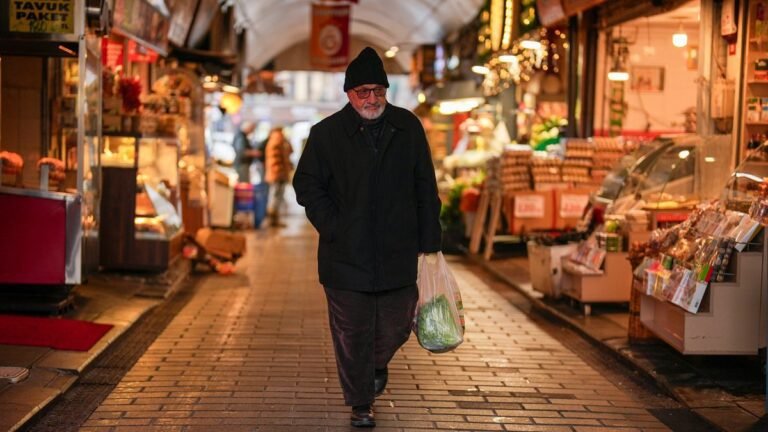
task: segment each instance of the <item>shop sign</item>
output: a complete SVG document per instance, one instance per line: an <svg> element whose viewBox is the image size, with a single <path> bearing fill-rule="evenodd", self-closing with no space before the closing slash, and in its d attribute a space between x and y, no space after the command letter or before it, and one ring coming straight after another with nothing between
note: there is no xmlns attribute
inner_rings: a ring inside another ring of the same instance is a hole
<svg viewBox="0 0 768 432"><path fill-rule="evenodd" d="M310 41L310 63L316 67L327 70L341 69L347 65L349 54L349 24L350 8L349 4L320 4L312 3L312 29Z"/></svg>
<svg viewBox="0 0 768 432"><path fill-rule="evenodd" d="M561 218L580 218L583 214L584 210L588 203L589 198L588 195L578 194L562 194L560 200L560 207L559 212Z"/></svg>
<svg viewBox="0 0 768 432"><path fill-rule="evenodd" d="M57 33L61 34L74 33L74 22L75 4L74 0L48 0L24 1L10 0L9 21L9 31L14 32L37 33Z"/></svg>
<svg viewBox="0 0 768 432"><path fill-rule="evenodd" d="M101 42L102 60L102 64L107 68L114 70L119 66L123 65L124 43L105 38L102 38Z"/></svg>
<svg viewBox="0 0 768 432"><path fill-rule="evenodd" d="M168 42L169 20L145 0L115 0L114 21L114 25L118 32L135 40L157 52L166 55L168 50Z"/></svg>
<svg viewBox="0 0 768 432"><path fill-rule="evenodd" d="M516 195L514 198L514 218L543 218L545 215L545 197L540 195Z"/></svg>
<svg viewBox="0 0 768 432"><path fill-rule="evenodd" d="M138 45L134 40L128 40L128 56L130 62L141 63L153 63L157 61L158 57L158 53L152 50L145 47Z"/></svg>

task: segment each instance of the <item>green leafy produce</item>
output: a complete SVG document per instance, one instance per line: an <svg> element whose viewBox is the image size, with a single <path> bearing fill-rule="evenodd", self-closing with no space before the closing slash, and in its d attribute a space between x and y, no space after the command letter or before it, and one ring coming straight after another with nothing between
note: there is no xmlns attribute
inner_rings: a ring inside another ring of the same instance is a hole
<svg viewBox="0 0 768 432"><path fill-rule="evenodd" d="M418 311L417 324L417 334L418 340L422 347L433 352L442 352L449 351L459 345L462 341L462 330L458 324L458 320L452 307L448 299L444 294L440 294L421 306Z"/></svg>

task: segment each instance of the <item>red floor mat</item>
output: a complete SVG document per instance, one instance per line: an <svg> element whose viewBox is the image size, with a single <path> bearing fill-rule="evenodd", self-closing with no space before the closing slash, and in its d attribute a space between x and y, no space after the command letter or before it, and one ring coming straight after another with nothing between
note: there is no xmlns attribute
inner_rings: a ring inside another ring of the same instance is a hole
<svg viewBox="0 0 768 432"><path fill-rule="evenodd" d="M84 321L68 319L31 317L15 315L0 315L0 344L17 345L43 346L61 350L87 351L107 332L113 327L112 325L100 324Z"/></svg>

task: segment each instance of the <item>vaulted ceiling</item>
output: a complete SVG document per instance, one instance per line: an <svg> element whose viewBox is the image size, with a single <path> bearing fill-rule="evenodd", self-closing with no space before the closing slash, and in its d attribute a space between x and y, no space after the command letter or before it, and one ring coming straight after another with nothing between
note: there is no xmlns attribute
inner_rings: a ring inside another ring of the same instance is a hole
<svg viewBox="0 0 768 432"><path fill-rule="evenodd" d="M352 4L350 24L350 33L353 39L373 45L383 51L396 44L401 48L395 59L404 70L409 70L411 51L419 45L438 42L441 38L465 24L475 17L484 0L359 0L357 4ZM237 21L246 31L247 38L246 65L259 69L288 49L309 39L311 20L311 0L234 0Z"/></svg>

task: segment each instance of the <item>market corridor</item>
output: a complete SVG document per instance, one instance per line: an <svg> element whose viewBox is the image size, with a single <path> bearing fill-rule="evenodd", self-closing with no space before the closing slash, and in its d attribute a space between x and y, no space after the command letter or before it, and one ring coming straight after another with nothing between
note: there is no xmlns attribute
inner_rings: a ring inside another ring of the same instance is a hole
<svg viewBox="0 0 768 432"><path fill-rule="evenodd" d="M349 430L349 409L343 405L336 374L323 293L317 281L315 255L316 235L302 215L289 217L287 228L249 233L248 255L239 262L235 276L205 276L194 296L80 429L84 431L330 431ZM572 431L637 431L668 430L632 395L616 387L488 286L458 258L451 265L463 291L467 317L467 341L455 352L437 355L426 353L413 338L390 364L390 384L375 406L379 431L443 430Z"/></svg>

